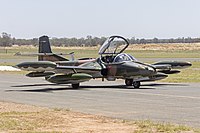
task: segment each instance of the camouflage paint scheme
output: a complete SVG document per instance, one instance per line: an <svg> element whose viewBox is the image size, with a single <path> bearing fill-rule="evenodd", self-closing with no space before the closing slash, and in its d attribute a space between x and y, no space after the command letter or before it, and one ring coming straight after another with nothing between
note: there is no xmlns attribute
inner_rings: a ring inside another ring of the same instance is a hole
<svg viewBox="0 0 200 133"><path fill-rule="evenodd" d="M45 77L46 80L53 83L62 84L72 84L72 88L78 88L80 83L83 82L88 81L93 78L93 79L98 78L106 79L109 81L114 81L117 79L124 79L127 86L134 86L134 88L140 88L140 82L149 81L153 81L163 79L167 77L167 74L173 74L181 72L175 69L181 69L189 67L192 65L190 62L176 61L163 61L152 64L143 63L137 60L132 56L126 53L122 53L129 45L128 41L124 38L120 36L112 36L107 39L104 43L99 50L100 57L96 59L90 59L90 58L75 60L68 60L61 56L52 53L50 46L49 40L47 36L42 36L39 40L39 53L38 57L39 61L33 62L26 62L16 65L16 67L27 71L32 71L25 76L32 77Z"/></svg>

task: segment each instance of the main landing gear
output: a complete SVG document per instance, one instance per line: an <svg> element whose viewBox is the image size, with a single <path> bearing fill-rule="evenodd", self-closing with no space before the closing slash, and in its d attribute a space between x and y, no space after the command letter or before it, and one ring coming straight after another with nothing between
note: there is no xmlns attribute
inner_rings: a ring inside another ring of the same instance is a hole
<svg viewBox="0 0 200 133"><path fill-rule="evenodd" d="M125 82L126 86L132 86L133 84L134 88L139 88L141 84L140 83L139 81L133 81L133 79L125 79Z"/></svg>
<svg viewBox="0 0 200 133"><path fill-rule="evenodd" d="M80 85L79 83L75 84L72 84L72 88L74 89L78 89Z"/></svg>
<svg viewBox="0 0 200 133"><path fill-rule="evenodd" d="M139 81L134 81L133 84L134 88L140 88L140 84L141 85Z"/></svg>
<svg viewBox="0 0 200 133"><path fill-rule="evenodd" d="M126 86L132 86L133 82L133 79L126 79L125 82Z"/></svg>

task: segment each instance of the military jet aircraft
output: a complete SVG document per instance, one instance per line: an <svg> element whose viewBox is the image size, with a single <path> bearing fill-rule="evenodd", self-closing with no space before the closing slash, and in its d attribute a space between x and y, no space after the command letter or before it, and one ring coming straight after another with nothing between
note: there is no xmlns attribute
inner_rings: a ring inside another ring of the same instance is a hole
<svg viewBox="0 0 200 133"><path fill-rule="evenodd" d="M141 82L148 81L154 81L163 79L167 77L167 74L173 74L181 72L177 69L181 69L189 67L192 65L190 62L178 61L163 61L152 64L143 63L139 61L132 56L126 53L123 53L125 49L129 46L129 42L124 38L120 36L110 36L104 43L99 50L99 56L97 59L86 62L79 65L67 65L67 62L65 65L61 65L58 63L51 61L46 61L26 62L16 65L16 67L27 71L32 71L26 76L33 77L45 77L46 80L52 83L61 84L72 84L72 88L79 88L80 83L83 82L98 78L106 79L109 81L114 81L117 79L124 79L126 86L132 86L135 88L139 88Z"/></svg>

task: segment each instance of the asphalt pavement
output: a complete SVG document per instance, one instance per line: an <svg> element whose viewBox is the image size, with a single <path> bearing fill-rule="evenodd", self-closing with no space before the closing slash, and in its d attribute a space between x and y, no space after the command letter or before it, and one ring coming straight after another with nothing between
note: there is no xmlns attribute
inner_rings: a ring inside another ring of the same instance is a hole
<svg viewBox="0 0 200 133"><path fill-rule="evenodd" d="M196 127L200 127L200 83L175 83L149 82L142 84L141 89L135 89L132 87L126 87L123 80L112 82L97 80L92 80L88 82L82 83L80 89L73 89L68 85L57 85L49 83L42 78L29 78L19 74L10 74L0 73L0 101L8 101L48 107L59 108L66 108L75 111L106 116L115 118L119 118L131 120L151 120L161 122L167 122L187 125Z"/></svg>

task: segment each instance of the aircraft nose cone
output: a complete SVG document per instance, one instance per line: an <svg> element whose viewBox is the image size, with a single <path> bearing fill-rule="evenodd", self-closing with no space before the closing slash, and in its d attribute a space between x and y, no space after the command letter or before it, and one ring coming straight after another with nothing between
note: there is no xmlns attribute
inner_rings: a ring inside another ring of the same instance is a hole
<svg viewBox="0 0 200 133"><path fill-rule="evenodd" d="M19 64L18 64L12 67L20 69L22 67L21 63Z"/></svg>
<svg viewBox="0 0 200 133"><path fill-rule="evenodd" d="M27 64L25 63L20 63L16 65L13 67L20 69L24 67L27 67Z"/></svg>
<svg viewBox="0 0 200 133"><path fill-rule="evenodd" d="M18 68L19 68L18 65L15 65L11 67Z"/></svg>
<svg viewBox="0 0 200 133"><path fill-rule="evenodd" d="M193 63L187 62L186 61L185 66L189 67L193 65L191 64Z"/></svg>
<svg viewBox="0 0 200 133"><path fill-rule="evenodd" d="M18 69L20 69L18 65L14 65L16 66L11 66Z"/></svg>

